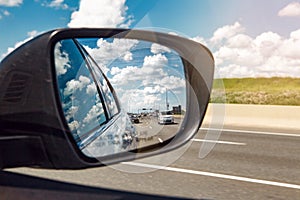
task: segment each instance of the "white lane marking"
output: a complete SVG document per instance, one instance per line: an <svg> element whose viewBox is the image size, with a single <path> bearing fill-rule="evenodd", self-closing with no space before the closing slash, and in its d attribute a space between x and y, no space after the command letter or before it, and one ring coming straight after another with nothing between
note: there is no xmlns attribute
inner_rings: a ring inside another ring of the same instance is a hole
<svg viewBox="0 0 300 200"><path fill-rule="evenodd" d="M300 137L300 134L291 134L287 133L271 132L255 131L242 130L226 129L222 129L206 128L200 128L200 130L210 130L217 131L230 132L243 133L250 134L254 134L271 135L279 136L296 137Z"/></svg>
<svg viewBox="0 0 300 200"><path fill-rule="evenodd" d="M244 177L235 176L231 175L221 174L209 172L191 170L179 168L170 167L155 165L142 163L132 162L123 162L122 164L128 165L141 167L148 168L163 170L170 171L185 173L199 175L213 177L233 180L247 182L253 183L257 183L267 185L282 187L300 190L300 185L285 183L272 181L256 179Z"/></svg>
<svg viewBox="0 0 300 200"><path fill-rule="evenodd" d="M227 141L221 141L211 140L197 139L192 139L192 141L199 142L204 142L213 143L222 144L237 145L246 145L246 143L231 142Z"/></svg>

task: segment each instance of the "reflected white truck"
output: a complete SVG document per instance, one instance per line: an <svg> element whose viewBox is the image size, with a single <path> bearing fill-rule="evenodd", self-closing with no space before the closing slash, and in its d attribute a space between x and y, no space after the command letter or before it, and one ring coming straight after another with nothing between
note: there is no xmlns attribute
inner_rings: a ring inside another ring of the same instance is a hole
<svg viewBox="0 0 300 200"><path fill-rule="evenodd" d="M174 117L172 111L161 111L158 116L158 123L161 124L173 124L174 122Z"/></svg>

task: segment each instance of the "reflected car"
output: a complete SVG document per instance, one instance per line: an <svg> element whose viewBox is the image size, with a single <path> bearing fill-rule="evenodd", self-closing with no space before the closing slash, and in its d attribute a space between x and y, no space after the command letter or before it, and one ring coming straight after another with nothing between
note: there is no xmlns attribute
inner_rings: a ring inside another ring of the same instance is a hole
<svg viewBox="0 0 300 200"><path fill-rule="evenodd" d="M130 119L132 123L134 123L138 124L140 121L138 116L134 114L132 114L131 116L130 114Z"/></svg>
<svg viewBox="0 0 300 200"><path fill-rule="evenodd" d="M174 122L174 117L172 111L161 111L159 114L158 119L158 123L161 124L173 124Z"/></svg>

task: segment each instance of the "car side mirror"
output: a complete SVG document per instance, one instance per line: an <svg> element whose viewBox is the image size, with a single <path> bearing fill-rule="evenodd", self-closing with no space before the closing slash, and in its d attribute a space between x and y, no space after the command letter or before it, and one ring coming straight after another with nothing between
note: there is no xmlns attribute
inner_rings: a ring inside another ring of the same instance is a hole
<svg viewBox="0 0 300 200"><path fill-rule="evenodd" d="M44 168L75 169L99 166L155 155L173 150L187 143L198 130L204 117L209 100L213 80L214 64L213 56L207 48L198 43L178 36L148 31L121 29L58 29L43 34L23 45L1 61L0 70L0 154L0 168L24 166L36 166Z"/></svg>

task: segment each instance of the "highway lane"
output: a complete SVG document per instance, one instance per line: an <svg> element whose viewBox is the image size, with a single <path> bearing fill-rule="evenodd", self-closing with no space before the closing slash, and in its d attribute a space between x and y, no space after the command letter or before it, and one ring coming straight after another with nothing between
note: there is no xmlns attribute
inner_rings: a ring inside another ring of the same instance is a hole
<svg viewBox="0 0 300 200"><path fill-rule="evenodd" d="M225 127L231 130L223 130L217 144L209 154L201 160L199 157L199 152L208 129L203 129L199 131L194 141L182 149L162 155L136 161L100 168L75 171L65 170L56 171L50 170L42 170L23 168L8 170L59 180L88 185L155 194L159 194L189 197L201 199L299 199L300 195L300 138L296 131L284 131L276 130L282 134L271 133L272 131L267 132L263 130L259 132L249 130L245 131L233 130L237 127ZM157 168L166 166L167 161L171 161L167 168L158 170ZM217 134L219 130L210 130L209 134Z"/></svg>
<svg viewBox="0 0 300 200"><path fill-rule="evenodd" d="M269 180L291 182L300 184L300 145L300 137L293 137L289 135L285 136L280 136L275 133L265 132L270 134L245 133L238 131L223 131L219 140L222 141L229 141L246 145L235 145L217 144L213 150L208 156L201 160L202 162L193 165L193 169L202 170L209 169L215 172L219 172L227 174L238 175ZM189 161L183 161L185 159L191 159L188 157L194 157L200 151L196 148L190 148L185 156L180 160L186 163ZM203 138L204 134L200 134L196 137Z"/></svg>

